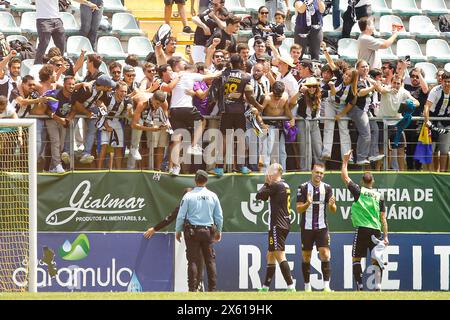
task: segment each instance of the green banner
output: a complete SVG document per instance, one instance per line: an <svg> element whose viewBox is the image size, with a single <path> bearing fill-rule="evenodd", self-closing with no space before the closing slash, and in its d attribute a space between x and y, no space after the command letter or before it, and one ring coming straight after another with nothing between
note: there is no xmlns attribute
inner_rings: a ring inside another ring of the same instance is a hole
<svg viewBox="0 0 450 320"><path fill-rule="evenodd" d="M154 225L171 212L179 203L183 189L194 184L193 175L173 177L164 173L124 171L120 172L75 172L62 175L40 174L38 178L38 231L145 231L150 225ZM450 232L450 175L443 174L407 173L375 173L375 186L384 195L390 232ZM211 176L207 187L218 194L224 213L224 231L233 232L261 232L267 230L268 202L257 201L255 197L257 190L264 181L264 177L258 174L246 176L233 174L219 178ZM341 180L339 173L328 173L323 180L330 184L336 197L338 209L336 214L328 214L330 230L334 232L348 232L353 231L350 218L350 209L353 199ZM300 219L295 210L297 188L302 183L310 179L310 174L293 173L283 176L292 189L292 231L298 231ZM351 177L355 182L360 183L361 173L352 173ZM167 230L174 231L173 225Z"/></svg>

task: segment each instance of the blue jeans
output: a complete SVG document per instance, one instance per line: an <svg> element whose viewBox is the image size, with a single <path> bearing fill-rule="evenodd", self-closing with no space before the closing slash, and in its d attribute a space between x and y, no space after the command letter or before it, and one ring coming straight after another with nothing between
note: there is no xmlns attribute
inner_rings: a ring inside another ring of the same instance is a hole
<svg viewBox="0 0 450 320"><path fill-rule="evenodd" d="M347 115L353 120L358 132L357 148L357 152L356 161L362 161L368 159L371 145L371 131L368 114L369 113L362 110L356 106L354 106Z"/></svg>
<svg viewBox="0 0 450 320"><path fill-rule="evenodd" d="M42 153L44 149L46 140L47 138L47 131L45 127L45 120L40 119L36 119L36 150L38 159L39 157Z"/></svg>
<svg viewBox="0 0 450 320"><path fill-rule="evenodd" d="M279 163L282 166L283 170L286 170L286 165L287 157L284 132L275 126L273 125L269 125L268 135L262 140L262 153L264 158L263 163L263 171L264 173L271 163L271 158L275 158L275 161Z"/></svg>
<svg viewBox="0 0 450 320"><path fill-rule="evenodd" d="M99 10L92 11L88 6L84 5L80 5L80 19L81 21L80 34L88 38L94 50L96 50L95 46L96 46L97 35L99 27L103 14L103 7L99 8Z"/></svg>
<svg viewBox="0 0 450 320"><path fill-rule="evenodd" d="M97 132L97 129L95 125L96 121L96 119L84 119L87 130L86 136L84 136L84 146L83 155L86 154L91 154ZM73 140L73 135L71 138L69 129L68 127L67 130L64 143L64 147L63 151L65 152L69 152L70 151L70 147L71 139L72 137ZM79 120L79 118L75 118L74 121L73 125L74 129L76 127Z"/></svg>
<svg viewBox="0 0 450 320"><path fill-rule="evenodd" d="M333 0L332 14L333 20L333 25L334 29L336 29L340 27L340 8L339 10L340 4L340 0Z"/></svg>

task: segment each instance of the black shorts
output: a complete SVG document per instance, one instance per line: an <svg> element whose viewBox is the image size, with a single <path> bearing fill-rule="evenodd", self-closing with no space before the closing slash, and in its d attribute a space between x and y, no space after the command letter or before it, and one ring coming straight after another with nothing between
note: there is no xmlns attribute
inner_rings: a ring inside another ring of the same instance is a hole
<svg viewBox="0 0 450 320"><path fill-rule="evenodd" d="M312 251L315 243L316 247L317 248L325 247L329 248L330 246L330 236L328 231L328 227L323 229L315 230L308 230L302 229L301 231L301 235L302 251Z"/></svg>
<svg viewBox="0 0 450 320"><path fill-rule="evenodd" d="M226 129L242 129L244 132L246 129L246 119L243 113L225 113L221 115L220 125L220 129L223 134L227 133L226 132Z"/></svg>
<svg viewBox="0 0 450 320"><path fill-rule="evenodd" d="M180 4L184 5L186 1L184 0L164 0L164 4L167 5L173 5L174 3L176 4Z"/></svg>
<svg viewBox="0 0 450 320"><path fill-rule="evenodd" d="M274 226L270 228L268 235L268 239L269 243L268 250L269 252L278 251L285 251L285 241L289 232L289 230Z"/></svg>
<svg viewBox="0 0 450 320"><path fill-rule="evenodd" d="M381 240L381 231L374 229L362 227L358 227L356 231L353 243L352 253L352 257L360 258L364 258L367 256L367 252L369 249L369 252L374 248L376 244L374 244L371 238L372 235Z"/></svg>
<svg viewBox="0 0 450 320"><path fill-rule="evenodd" d="M194 127L194 121L203 120L203 117L198 110L194 107L190 108L184 107L182 108L176 108L170 109L170 115L169 120L173 130L179 129L181 128L185 129L189 129Z"/></svg>

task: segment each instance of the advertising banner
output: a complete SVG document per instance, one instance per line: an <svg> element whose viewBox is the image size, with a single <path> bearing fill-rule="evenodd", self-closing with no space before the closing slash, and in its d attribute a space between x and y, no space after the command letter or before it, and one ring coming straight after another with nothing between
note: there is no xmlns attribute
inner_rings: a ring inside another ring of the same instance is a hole
<svg viewBox="0 0 450 320"><path fill-rule="evenodd" d="M144 231L168 215L179 204L184 187L194 186L193 175L174 177L164 173L144 172L76 172L63 175L38 175L38 231L76 232L85 231ZM445 174L375 173L375 186L384 196L389 227L394 232L450 232L450 176ZM261 232L267 230L269 204L255 199L257 190L264 182L264 176L258 174L246 176L236 174L219 178L211 176L207 187L218 194L224 213L224 232ZM335 232L352 232L350 209L353 202L351 194L345 187L338 173L328 173L323 180L332 186L337 202L338 210L336 214L328 214L330 229ZM292 230L299 231L300 219L295 210L297 187L310 179L310 174L293 173L284 175L286 182L291 186ZM350 173L351 178L359 184L361 178L361 173ZM167 230L174 231L173 224Z"/></svg>
<svg viewBox="0 0 450 320"><path fill-rule="evenodd" d="M382 283L382 290L400 290L404 291L419 290L429 291L440 290L449 290L450 235L446 234L391 234L389 238L391 244L387 247L384 257L386 263ZM264 280L266 269L267 234L261 233L226 233L215 247L217 266L217 289L221 291L238 291L242 290L253 291L261 287ZM333 233L331 237L331 288L335 290L353 290L354 284L352 270L352 251L353 233ZM302 265L300 237L300 233L290 233L287 238L286 245L286 258L291 268L297 290L304 290L302 271ZM183 246L176 243L175 275L175 291L187 291L187 278L186 263ZM323 286L321 270L321 263L314 247L311 263L311 275L310 282L313 290L322 290ZM365 269L363 280L366 289L374 290L374 270L369 260L363 260L363 270ZM271 290L281 290L286 289L286 285L278 265L272 284Z"/></svg>
<svg viewBox="0 0 450 320"><path fill-rule="evenodd" d="M60 292L81 291L173 291L173 284L174 238L173 234L156 234L149 240L144 239L141 233L78 233L38 233L38 291ZM20 283L20 274L26 271L24 266L16 269L13 275L14 281L18 286L26 286L26 283Z"/></svg>

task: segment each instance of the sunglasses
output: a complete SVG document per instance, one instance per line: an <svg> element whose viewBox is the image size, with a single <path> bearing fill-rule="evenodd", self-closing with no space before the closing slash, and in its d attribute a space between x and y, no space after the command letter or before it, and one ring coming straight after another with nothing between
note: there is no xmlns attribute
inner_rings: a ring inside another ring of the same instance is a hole
<svg viewBox="0 0 450 320"><path fill-rule="evenodd" d="M260 12L261 15L267 15L270 13L268 12Z"/></svg>
<svg viewBox="0 0 450 320"><path fill-rule="evenodd" d="M411 75L410 78L413 79L419 79L419 76L417 75Z"/></svg>
<svg viewBox="0 0 450 320"><path fill-rule="evenodd" d="M224 56L222 55L215 55L214 58L224 58Z"/></svg>
<svg viewBox="0 0 450 320"><path fill-rule="evenodd" d="M134 77L137 75L135 74L125 74L126 77Z"/></svg>
<svg viewBox="0 0 450 320"><path fill-rule="evenodd" d="M148 69L150 70L145 70L145 72L152 73L156 72L156 70L154 69Z"/></svg>

